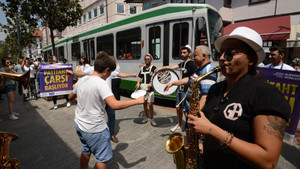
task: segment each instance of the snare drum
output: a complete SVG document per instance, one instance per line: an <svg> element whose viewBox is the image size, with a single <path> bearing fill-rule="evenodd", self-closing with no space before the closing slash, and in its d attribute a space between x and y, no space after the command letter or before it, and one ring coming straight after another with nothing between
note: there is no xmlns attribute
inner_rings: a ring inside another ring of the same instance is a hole
<svg viewBox="0 0 300 169"><path fill-rule="evenodd" d="M180 80L177 74L174 70L170 69L161 69L154 74L151 79L152 85L155 91L160 94L163 95L169 95L175 92L176 91L178 86L172 86L168 91L164 91L165 86L170 83L174 81Z"/></svg>

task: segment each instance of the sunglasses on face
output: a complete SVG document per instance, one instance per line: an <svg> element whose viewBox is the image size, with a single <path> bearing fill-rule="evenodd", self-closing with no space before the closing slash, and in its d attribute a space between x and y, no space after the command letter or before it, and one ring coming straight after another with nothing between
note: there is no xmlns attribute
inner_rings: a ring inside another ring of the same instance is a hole
<svg viewBox="0 0 300 169"><path fill-rule="evenodd" d="M6 62L6 64L10 64L10 62Z"/></svg>
<svg viewBox="0 0 300 169"><path fill-rule="evenodd" d="M224 53L224 59L227 61L231 61L233 58L233 56L239 53L241 53L234 49L221 49L220 52L220 58Z"/></svg>
<svg viewBox="0 0 300 169"><path fill-rule="evenodd" d="M146 61L147 60L152 60L149 58L145 58L144 60Z"/></svg>

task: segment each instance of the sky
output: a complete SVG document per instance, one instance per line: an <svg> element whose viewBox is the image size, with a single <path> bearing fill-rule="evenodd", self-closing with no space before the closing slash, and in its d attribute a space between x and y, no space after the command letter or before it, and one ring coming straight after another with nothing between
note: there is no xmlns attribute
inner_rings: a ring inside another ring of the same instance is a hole
<svg viewBox="0 0 300 169"><path fill-rule="evenodd" d="M0 8L0 20L1 24L6 24L6 18L3 12L3 10L4 9ZM6 37L5 33L0 30L0 40L4 41L5 37ZM5 2L5 0L0 0L0 2Z"/></svg>

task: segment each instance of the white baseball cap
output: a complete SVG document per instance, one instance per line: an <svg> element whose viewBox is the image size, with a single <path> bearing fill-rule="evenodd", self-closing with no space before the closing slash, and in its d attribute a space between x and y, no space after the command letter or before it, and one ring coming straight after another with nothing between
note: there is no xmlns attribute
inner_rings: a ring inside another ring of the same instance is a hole
<svg viewBox="0 0 300 169"><path fill-rule="evenodd" d="M192 52L191 46L187 44L188 45L186 45L180 48L182 49L180 50L185 49L189 50L189 52Z"/></svg>
<svg viewBox="0 0 300 169"><path fill-rule="evenodd" d="M153 60L153 56L149 53L148 52L145 56L145 57L148 56L152 59L150 60Z"/></svg>
<svg viewBox="0 0 300 169"><path fill-rule="evenodd" d="M228 35L223 36L217 39L214 44L217 51L220 52L222 43L226 40L229 39L236 39L240 40L244 42L248 45L254 50L258 57L258 59L257 64L261 63L265 58L265 53L262 47L263 42L261 36L255 31L254 30L247 27L237 27Z"/></svg>

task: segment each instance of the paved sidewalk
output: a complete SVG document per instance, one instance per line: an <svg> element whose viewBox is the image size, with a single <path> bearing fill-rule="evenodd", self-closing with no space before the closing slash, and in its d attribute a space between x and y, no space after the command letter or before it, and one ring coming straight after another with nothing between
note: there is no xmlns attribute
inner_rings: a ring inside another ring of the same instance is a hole
<svg viewBox="0 0 300 169"><path fill-rule="evenodd" d="M65 108L65 99L58 100L58 110L52 110L53 105L52 101L47 101L43 99L29 101L24 103L21 97L16 94L15 111L20 113L20 119L16 121L8 121L7 104L6 96L1 97L5 99L0 101L0 117L2 120L0 123L0 131L12 132L16 134L20 137L11 143L10 148L10 157L19 159L23 169L79 169L79 158L81 150L80 142L74 128L74 116L75 104L69 108ZM176 113L174 108L168 108L160 106L154 106L155 116L158 127L152 127L149 123L145 124L141 124L143 109L141 105L122 110L116 111L116 133L120 141L118 144L112 143L114 157L108 164L108 169L123 169L127 168L138 169L174 169L175 167L172 156L165 151L165 142L170 134L169 129L176 124ZM299 142L292 143L284 142L279 164L276 168L289 169L300 168L300 146L295 144ZM96 160L92 157L90 162L89 168L93 168ZM128 99L123 96L122 99Z"/></svg>

